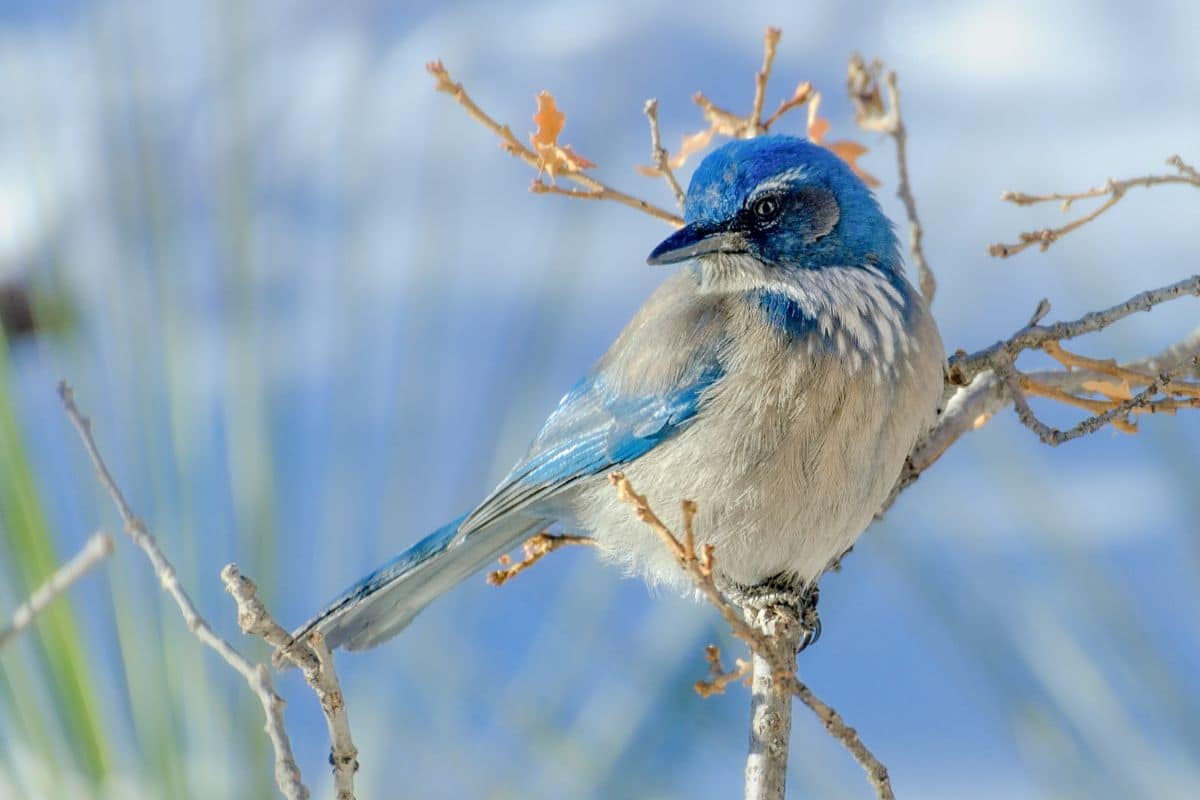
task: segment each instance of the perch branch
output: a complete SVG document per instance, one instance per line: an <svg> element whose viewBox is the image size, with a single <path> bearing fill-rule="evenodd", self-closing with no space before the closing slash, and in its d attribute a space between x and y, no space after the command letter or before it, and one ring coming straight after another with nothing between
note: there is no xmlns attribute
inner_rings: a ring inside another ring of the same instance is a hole
<svg viewBox="0 0 1200 800"><path fill-rule="evenodd" d="M886 76L887 96L886 111L879 84L879 74L883 65L877 61L868 64L856 53L849 62L847 83L848 93L856 111L856 123L864 130L883 133L891 137L895 144L898 174L897 195L904 205L908 221L911 258L917 267L921 291L928 304L932 303L937 287L936 280L923 250L923 231L910 181L907 154L907 131L902 115L897 75L894 70L889 70Z"/></svg>
<svg viewBox="0 0 1200 800"><path fill-rule="evenodd" d="M64 564L31 594L29 598L14 611L9 625L0 630L0 650L36 619L55 599L95 566L112 554L114 546L112 538L107 533L99 532L88 539L84 546L71 560Z"/></svg>
<svg viewBox="0 0 1200 800"><path fill-rule="evenodd" d="M202 644L214 651L231 667L241 675L261 703L266 718L265 729L273 746L275 757L275 779L281 793L290 800L303 800L309 797L309 791L303 783L283 721L284 700L275 692L267 667L252 664L231 645L219 636L199 613L190 597L179 581L175 569L144 522L134 514L103 459L93 437L90 420L81 414L76 405L72 388L64 381L59 383L59 394L67 414L76 429L89 456L100 482L112 499L122 520L126 533L148 558L164 590L174 601L181 613L188 628Z"/></svg>
<svg viewBox="0 0 1200 800"><path fill-rule="evenodd" d="M306 681L320 701L331 743L330 762L333 770L336 800L354 800L354 776L359 767L357 748L353 743L346 706L331 654L320 631L314 631L305 642L295 639L271 615L257 594L257 588L253 581L242 575L235 564L228 564L222 570L221 577L226 589L234 599L237 607L239 628L246 634L259 637L275 648L278 656L300 669Z"/></svg>
<svg viewBox="0 0 1200 800"><path fill-rule="evenodd" d="M1096 219L1121 201L1131 187L1149 187L1166 184L1185 184L1200 188L1200 173L1176 154L1167 159L1167 164L1176 168L1178 174L1148 175L1122 180L1109 179L1103 186L1076 193L1054 193L1043 195L1032 195L1019 192L1004 192L1000 199L1022 206L1051 202L1059 202L1064 212L1068 211L1075 201L1105 197L1105 201L1090 212L1057 228L1046 228L1035 231L1021 233L1018 242L1013 244L998 243L988 246L988 253L994 257L1007 258L1035 244L1043 251L1060 238Z"/></svg>
<svg viewBox="0 0 1200 800"><path fill-rule="evenodd" d="M504 150L535 168L540 174L546 167L543 157L525 145L514 135L509 127L498 122L483 111L466 92L461 83L454 82L441 61L434 61L427 64L427 71L434 77L437 90L449 94L468 114L498 137ZM584 191L544 191L537 187L540 181L535 181L535 192L562 194L589 199L609 200L623 204L648 214L676 227L682 226L683 222L679 216L643 200L608 186L580 170L563 165L557 170L557 174L583 187Z"/></svg>

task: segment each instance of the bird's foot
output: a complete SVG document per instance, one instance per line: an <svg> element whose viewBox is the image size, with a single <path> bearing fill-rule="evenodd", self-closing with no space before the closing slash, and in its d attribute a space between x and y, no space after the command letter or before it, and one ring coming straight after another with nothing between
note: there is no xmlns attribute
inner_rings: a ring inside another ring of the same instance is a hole
<svg viewBox="0 0 1200 800"><path fill-rule="evenodd" d="M780 575L751 586L733 585L727 592L731 600L744 609L758 612L769 609L792 618L802 628L797 653L816 643L820 638L822 627L817 608L819 599L819 588L815 583L806 587L798 587L784 576Z"/></svg>

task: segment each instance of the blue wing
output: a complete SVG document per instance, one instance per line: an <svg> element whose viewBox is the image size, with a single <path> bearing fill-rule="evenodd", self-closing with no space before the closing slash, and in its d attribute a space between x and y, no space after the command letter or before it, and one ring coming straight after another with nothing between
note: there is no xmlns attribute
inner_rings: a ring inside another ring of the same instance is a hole
<svg viewBox="0 0 1200 800"><path fill-rule="evenodd" d="M707 391L723 374L721 359L726 333L716 300L697 296L695 278L684 272L670 279L649 299L597 366L565 395L532 444L528 452L495 491L472 514L443 526L346 591L295 635L320 629L331 647L368 648L396 634L429 602L555 519L553 496L579 480L629 463L693 423L703 407Z"/></svg>
<svg viewBox="0 0 1200 800"><path fill-rule="evenodd" d="M690 424L701 408L705 391L724 374L715 348L699 354L671 386L656 392L631 396L620 391L602 366L585 376L565 395L532 444L525 458L514 467L496 490L466 519L460 530L465 536L509 513L546 499L582 478L603 473L633 461Z"/></svg>

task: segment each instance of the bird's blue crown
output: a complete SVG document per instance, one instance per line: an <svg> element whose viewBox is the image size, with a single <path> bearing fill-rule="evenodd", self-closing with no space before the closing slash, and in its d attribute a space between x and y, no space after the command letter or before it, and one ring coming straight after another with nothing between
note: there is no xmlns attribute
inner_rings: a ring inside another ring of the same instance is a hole
<svg viewBox="0 0 1200 800"><path fill-rule="evenodd" d="M701 163L691 178L684 209L686 225L702 230L740 231L748 252L768 264L811 269L829 266L876 266L888 272L900 268L895 234L868 187L839 156L823 147L792 136L767 136L731 141L713 151Z"/></svg>

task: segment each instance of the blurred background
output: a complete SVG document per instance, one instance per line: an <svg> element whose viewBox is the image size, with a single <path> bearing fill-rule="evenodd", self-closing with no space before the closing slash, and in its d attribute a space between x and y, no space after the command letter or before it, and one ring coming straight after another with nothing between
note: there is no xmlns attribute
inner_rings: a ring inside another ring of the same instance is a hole
<svg viewBox="0 0 1200 800"><path fill-rule="evenodd" d="M525 137L538 90L551 89L568 118L562 140L599 164L599 177L668 206L666 186L633 172L649 155L642 101L658 96L667 147L704 126L689 96L699 88L726 108L748 109L765 25L784 28L768 110L806 78L822 90L832 138L859 138L889 215L901 221L890 142L854 132L842 82L850 53L881 57L900 72L914 184L940 289L934 308L949 350L982 347L1022 326L1042 296L1065 319L1196 272L1197 193L1176 186L1134 191L1111 213L1050 249L995 262L984 246L1063 218L1055 207L1021 209L998 202L1001 190L1070 191L1166 168L1170 153L1200 161L1199 5L1186 2L949 3L759 2L750 9L661 2L318 2L0 0L0 617L98 528L121 529L56 401L55 381L69 378L131 503L148 520L213 626L255 659L268 653L241 635L216 573L236 560L285 624L298 624L363 572L478 501L519 455L546 414L664 276L642 260L668 228L625 207L528 194L529 172L433 85L422 65L440 57L483 107ZM1005 413L961 442L914 486L822 587L823 640L801 659L801 677L842 712L886 764L902 798L1191 798L1200 779L1200 414L1145 418L1136 437L1109 431L1051 450ZM671 596L656 597L585 552L563 551L500 590L475 579L427 610L398 641L339 661L361 758L360 797L726 798L740 796L749 698L741 688L705 701L692 694L709 641L738 652L711 609ZM137 551L120 538L117 553L0 657L0 798L270 797L274 790L259 706L240 680L193 641ZM856 765L801 707L792 735L792 797L861 798L871 794ZM1157 351L1195 329L1198 304L1183 299L1078 344L1086 355L1129 357ZM328 795L327 739L316 701L294 672L278 678L300 763L318 796ZM1052 423L1072 424L1071 412L1039 407ZM779 128L802 133L802 113Z"/></svg>

